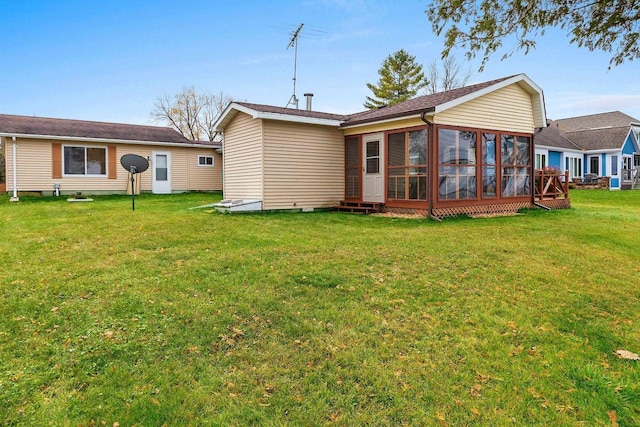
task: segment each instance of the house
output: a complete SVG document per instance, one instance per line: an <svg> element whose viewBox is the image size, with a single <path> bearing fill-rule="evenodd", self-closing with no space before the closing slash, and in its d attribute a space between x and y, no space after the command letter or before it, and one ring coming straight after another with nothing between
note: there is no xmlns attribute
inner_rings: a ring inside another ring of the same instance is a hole
<svg viewBox="0 0 640 427"><path fill-rule="evenodd" d="M415 212L440 218L448 215L511 212L538 205L556 208L569 207L569 200L564 190L563 196L547 200L535 193L533 130L546 125L543 91L524 73L435 94L418 97L395 105L348 115L341 115L239 102L231 103L215 123L216 130L223 133L224 209L295 209L308 210L337 206L371 206L394 212Z"/></svg>
<svg viewBox="0 0 640 427"><path fill-rule="evenodd" d="M621 112L610 112L549 121L547 127L539 130L535 135L536 147L536 168L548 166L568 172L570 179L577 181L585 181L587 176L605 178L610 189L631 189L640 179L640 121Z"/></svg>
<svg viewBox="0 0 640 427"><path fill-rule="evenodd" d="M86 194L125 194L131 191L129 173L120 165L120 157L130 153L139 155L149 160L150 166L147 172L139 174L138 182L141 188L135 190L157 193L169 193L189 191L210 191L221 190L222 185L220 143L188 140L171 128L63 119L7 115L1 114L0 119L0 147L5 167L3 173L5 179L3 191L12 193L17 199L18 193L33 192L44 194L73 194L79 192Z"/></svg>

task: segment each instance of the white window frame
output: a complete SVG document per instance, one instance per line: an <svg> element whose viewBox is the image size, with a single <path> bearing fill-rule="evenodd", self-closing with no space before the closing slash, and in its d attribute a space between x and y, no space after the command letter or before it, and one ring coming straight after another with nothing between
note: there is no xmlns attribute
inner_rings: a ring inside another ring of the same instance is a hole
<svg viewBox="0 0 640 427"><path fill-rule="evenodd" d="M78 178L83 177L87 178L106 177L108 176L109 160L108 155L109 155L107 147L105 146L81 145L69 144L62 146L62 167L63 177L73 177ZM84 174L66 174L66 169L65 148L83 148L85 153L84 158ZM87 149L102 149L105 153L105 174L92 174L88 173L87 168Z"/></svg>
<svg viewBox="0 0 640 427"><path fill-rule="evenodd" d="M582 178L584 170L583 159L582 157L572 156L567 156L569 165L569 178L573 179L574 178Z"/></svg>
<svg viewBox="0 0 640 427"><path fill-rule="evenodd" d="M215 167L215 161L214 156L206 155L198 155L198 167L206 167L210 168ZM211 164L206 164L206 160L205 160L204 164L201 163L201 159L207 159L207 158L211 158Z"/></svg>
<svg viewBox="0 0 640 427"><path fill-rule="evenodd" d="M540 169L544 169L547 165L547 153L536 153L535 156L535 161L536 161L535 165L535 169L540 170Z"/></svg>

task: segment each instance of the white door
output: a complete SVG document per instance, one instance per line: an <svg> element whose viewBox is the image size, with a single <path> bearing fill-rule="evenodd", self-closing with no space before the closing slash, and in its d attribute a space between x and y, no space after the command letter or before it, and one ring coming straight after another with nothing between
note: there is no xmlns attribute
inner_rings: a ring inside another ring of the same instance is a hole
<svg viewBox="0 0 640 427"><path fill-rule="evenodd" d="M158 152L154 151L152 154L152 192L155 194L171 194L171 152Z"/></svg>
<svg viewBox="0 0 640 427"><path fill-rule="evenodd" d="M384 192L384 133L377 133L363 136L363 202L378 202L382 203L385 201Z"/></svg>

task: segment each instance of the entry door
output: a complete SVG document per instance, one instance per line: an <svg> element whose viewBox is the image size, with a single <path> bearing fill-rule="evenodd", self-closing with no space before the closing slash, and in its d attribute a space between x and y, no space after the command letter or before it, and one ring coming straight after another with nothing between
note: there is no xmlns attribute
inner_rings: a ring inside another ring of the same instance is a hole
<svg viewBox="0 0 640 427"><path fill-rule="evenodd" d="M158 152L154 151L152 154L153 158L152 163L153 167L152 171L152 192L155 194L171 194L171 152Z"/></svg>
<svg viewBox="0 0 640 427"><path fill-rule="evenodd" d="M384 133L377 133L363 136L363 151L363 202L378 202L382 203L385 201L384 192Z"/></svg>

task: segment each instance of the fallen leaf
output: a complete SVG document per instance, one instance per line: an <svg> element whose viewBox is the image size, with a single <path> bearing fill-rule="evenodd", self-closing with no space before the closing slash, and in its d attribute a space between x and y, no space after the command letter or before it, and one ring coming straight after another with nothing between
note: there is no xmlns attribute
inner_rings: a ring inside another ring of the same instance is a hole
<svg viewBox="0 0 640 427"><path fill-rule="evenodd" d="M160 402L155 398L151 397L150 399L153 404L159 407L161 406Z"/></svg>
<svg viewBox="0 0 640 427"><path fill-rule="evenodd" d="M622 349L615 351L615 353L618 357L622 359L635 360L640 360L640 356L639 355L626 350L620 350Z"/></svg>
<svg viewBox="0 0 640 427"><path fill-rule="evenodd" d="M60 308L56 306L57 307L53 307L51 310L51 312L57 312L61 309Z"/></svg>
<svg viewBox="0 0 640 427"><path fill-rule="evenodd" d="M476 384L472 387L471 391L471 395L474 397L480 397L482 388L483 388L481 384Z"/></svg>
<svg viewBox="0 0 640 427"><path fill-rule="evenodd" d="M342 418L341 409L337 409L339 410L335 412L330 415L330 421L334 423L335 423L339 422Z"/></svg>
<svg viewBox="0 0 640 427"><path fill-rule="evenodd" d="M445 415L441 413L436 413L436 418L439 422L440 425L446 426L448 425L446 421Z"/></svg>
<svg viewBox="0 0 640 427"><path fill-rule="evenodd" d="M611 422L611 425L614 427L618 427L618 423L617 416L615 411L608 411L607 414Z"/></svg>

